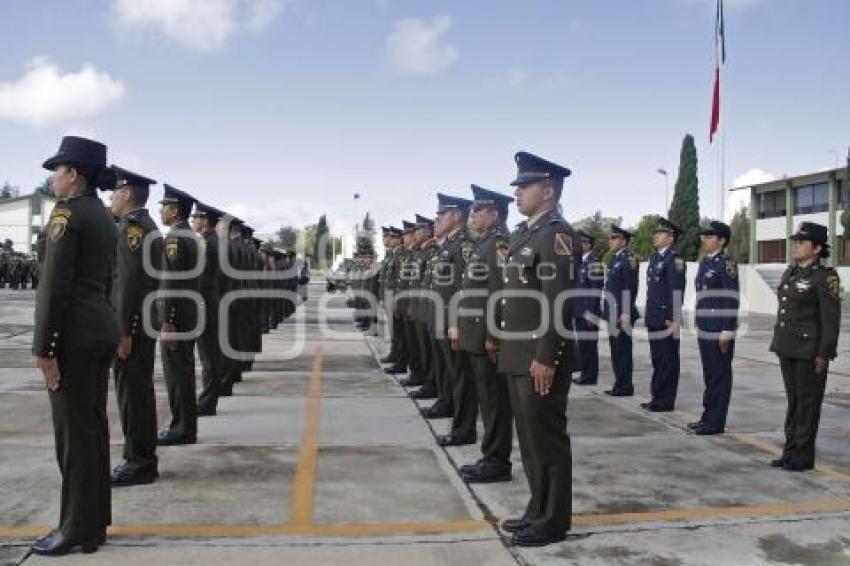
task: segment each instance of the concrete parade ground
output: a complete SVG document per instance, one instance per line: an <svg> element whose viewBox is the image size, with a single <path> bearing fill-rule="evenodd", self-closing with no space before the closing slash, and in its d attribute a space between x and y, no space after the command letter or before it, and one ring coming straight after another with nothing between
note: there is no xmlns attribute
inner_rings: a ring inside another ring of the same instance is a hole
<svg viewBox="0 0 850 566"><path fill-rule="evenodd" d="M607 342L600 342L600 385L571 388L568 414L573 446L573 528L567 541L540 549L514 549L497 525L504 519L522 514L528 491L515 445L513 482L476 486L465 486L456 469L479 458L478 446L440 449L433 435L448 432L448 420L425 421L395 377L384 374L376 360L388 349L383 339L357 333L343 294L326 295L323 280L314 278L308 302L280 328L265 336L262 354L231 397L221 399L217 416L201 418L197 445L159 448L161 478L155 484L113 490L113 522L108 543L95 554L55 558L25 557L30 543L58 522L59 489L48 397L30 352L34 292L0 290L0 564L174 565L178 564L443 565L577 564L582 565L850 565L850 318L845 317L838 358L830 369L814 472L795 473L769 467L783 440L785 398L777 359L767 351L773 317L744 317L747 329L736 345L734 386L727 435L700 438L688 433L686 424L698 418L702 400L702 372L695 337L686 331L681 345L682 367L677 412L649 414L638 407L648 394L651 365L644 329L640 326L634 352L636 397L612 398L602 394L613 382ZM109 404L113 466L120 462L123 441L113 392ZM160 424L170 419L161 368L157 359L156 382Z"/></svg>

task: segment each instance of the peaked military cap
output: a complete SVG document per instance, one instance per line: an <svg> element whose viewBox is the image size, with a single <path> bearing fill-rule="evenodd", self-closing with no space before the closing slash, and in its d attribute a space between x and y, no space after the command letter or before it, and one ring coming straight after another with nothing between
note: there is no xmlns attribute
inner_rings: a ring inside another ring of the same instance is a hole
<svg viewBox="0 0 850 566"><path fill-rule="evenodd" d="M701 230L700 235L715 236L726 239L727 243L731 238L731 230L728 224L718 221L710 221L708 225Z"/></svg>
<svg viewBox="0 0 850 566"><path fill-rule="evenodd" d="M402 236L404 232L402 229L396 227L390 226L389 228L388 226L389 234L389 235L393 236L398 237Z"/></svg>
<svg viewBox="0 0 850 566"><path fill-rule="evenodd" d="M612 224L611 227L611 235L616 234L621 236L627 240L631 240L632 236L631 232L620 227L616 225Z"/></svg>
<svg viewBox="0 0 850 566"><path fill-rule="evenodd" d="M218 209L204 203L196 201L195 209L192 215L194 217L203 217L212 223L216 223L223 215L222 211L218 210Z"/></svg>
<svg viewBox="0 0 850 566"><path fill-rule="evenodd" d="M144 188L156 184L156 181L113 164L108 168L110 175L110 182L101 188L105 190L116 190L127 185L135 187Z"/></svg>
<svg viewBox="0 0 850 566"><path fill-rule="evenodd" d="M406 221L408 220L402 220L403 228L402 234L409 233L415 230L416 230L416 224L412 222Z"/></svg>
<svg viewBox="0 0 850 566"><path fill-rule="evenodd" d="M74 165L86 167L100 171L106 168L107 162L107 146L99 142L85 138L74 136L64 136L61 141L59 149L55 155L43 162L43 168L54 171L59 165Z"/></svg>
<svg viewBox="0 0 850 566"><path fill-rule="evenodd" d="M815 244L823 246L828 246L828 230L826 226L812 222L801 222L798 227L796 233L790 236L790 240L808 240Z"/></svg>
<svg viewBox="0 0 850 566"><path fill-rule="evenodd" d="M664 231L669 232L675 235L679 235L682 231L680 227L668 219L658 216L658 226L656 231Z"/></svg>
<svg viewBox="0 0 850 566"><path fill-rule="evenodd" d="M387 237L391 235L390 232L390 228L385 226L383 226L381 227L382 235L383 237Z"/></svg>
<svg viewBox="0 0 850 566"><path fill-rule="evenodd" d="M417 228L431 228L435 224L434 220L418 214L415 215Z"/></svg>
<svg viewBox="0 0 850 566"><path fill-rule="evenodd" d="M443 193L437 193L438 201L438 209L436 214L442 214L454 210L458 210L465 214L469 212L472 204L471 200L453 196L447 195Z"/></svg>
<svg viewBox="0 0 850 566"><path fill-rule="evenodd" d="M497 208L499 212L506 216L509 204L515 200L513 197L487 189L472 183L471 187L473 194L473 206L492 206Z"/></svg>
<svg viewBox="0 0 850 566"><path fill-rule="evenodd" d="M540 181L551 178L556 185L562 186L563 180L571 175L571 170L565 167L525 151L521 151L515 154L515 160L518 170L517 177L510 185L517 186Z"/></svg>
<svg viewBox="0 0 850 566"><path fill-rule="evenodd" d="M190 213L195 200L191 195L172 186L164 182L164 194L160 204L177 204L185 216L188 217Z"/></svg>

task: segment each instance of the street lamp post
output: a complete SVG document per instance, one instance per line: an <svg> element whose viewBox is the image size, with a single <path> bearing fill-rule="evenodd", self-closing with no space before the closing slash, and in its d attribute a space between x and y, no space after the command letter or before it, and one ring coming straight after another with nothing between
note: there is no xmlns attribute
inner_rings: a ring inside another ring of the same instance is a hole
<svg viewBox="0 0 850 566"><path fill-rule="evenodd" d="M662 168L658 168L656 172L665 177L665 208L664 212L666 216L669 212L669 175L667 171Z"/></svg>
<svg viewBox="0 0 850 566"><path fill-rule="evenodd" d="M353 208L355 224L354 225L354 236L352 248L352 256L356 252L357 242L359 234L358 207L357 207L360 197L360 193L354 193L353 198Z"/></svg>

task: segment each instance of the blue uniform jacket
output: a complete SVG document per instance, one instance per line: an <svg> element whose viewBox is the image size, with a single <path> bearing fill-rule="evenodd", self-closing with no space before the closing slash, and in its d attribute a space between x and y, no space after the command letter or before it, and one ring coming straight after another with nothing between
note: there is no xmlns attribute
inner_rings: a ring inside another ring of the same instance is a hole
<svg viewBox="0 0 850 566"><path fill-rule="evenodd" d="M580 260L578 285L579 293L574 302L574 316L577 320L584 319L587 314L591 314L597 317L601 314L600 300L604 283L604 268L596 254L592 252L585 258Z"/></svg>
<svg viewBox="0 0 850 566"><path fill-rule="evenodd" d="M723 250L712 257L706 256L701 261L695 282L696 294L696 326L702 332L719 333L725 331L734 332L737 328L739 301L739 283L737 263ZM713 314L713 312L723 310L734 311L734 314ZM726 293L717 293L722 290Z"/></svg>
<svg viewBox="0 0 850 566"><path fill-rule="evenodd" d="M604 286L605 298L602 302L602 313L605 321L616 320L624 313L630 313L632 325L640 316L636 307L638 288L639 262L630 249L624 248L609 258ZM624 292L628 292L628 304L624 304ZM611 313L612 306L617 310Z"/></svg>
<svg viewBox="0 0 850 566"><path fill-rule="evenodd" d="M666 327L666 321L680 322L681 316L681 309L686 283L686 266L684 261L673 248L669 248L662 253L655 252L650 258L647 270L647 293L645 315L645 321L647 328L662 329Z"/></svg>

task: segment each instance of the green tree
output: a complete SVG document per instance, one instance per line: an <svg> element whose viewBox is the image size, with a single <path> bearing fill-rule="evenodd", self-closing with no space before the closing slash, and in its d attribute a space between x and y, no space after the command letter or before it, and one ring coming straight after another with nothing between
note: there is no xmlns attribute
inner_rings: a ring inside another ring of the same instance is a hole
<svg viewBox="0 0 850 566"><path fill-rule="evenodd" d="M332 244L330 239L328 223L326 217L323 213L320 217L316 226L314 248L313 254L315 261L314 267L321 269L329 267L332 256Z"/></svg>
<svg viewBox="0 0 850 566"><path fill-rule="evenodd" d="M48 176L35 188L35 192L41 194L53 196L54 194L52 183L52 177Z"/></svg>
<svg viewBox="0 0 850 566"><path fill-rule="evenodd" d="M601 259L605 256L608 249L608 236L610 233L612 224L620 225L622 222L622 217L604 217L601 211L597 211L591 216L583 218L573 223L575 228L583 231L593 237L594 241L594 248Z"/></svg>
<svg viewBox="0 0 850 566"><path fill-rule="evenodd" d="M272 241L274 245L281 247L288 250L294 250L297 244L298 234L297 230L291 226L281 226L275 233Z"/></svg>
<svg viewBox="0 0 850 566"><path fill-rule="evenodd" d="M683 230L677 242L676 248L682 257L687 261L695 261L699 255L700 245L700 236L699 191L698 187L697 156L694 140L692 134L686 134L683 140L681 149L679 170L672 203L667 217Z"/></svg>
<svg viewBox="0 0 850 566"><path fill-rule="evenodd" d="M843 228L843 236L846 238L850 238L850 208L846 208L842 213L840 217L840 222Z"/></svg>
<svg viewBox="0 0 850 566"><path fill-rule="evenodd" d="M636 227L629 230L633 233L631 244L632 251L641 261L645 261L655 250L653 240L653 236L658 226L658 215L644 215L641 219Z"/></svg>
<svg viewBox="0 0 850 566"><path fill-rule="evenodd" d="M19 188L13 185L6 181L0 189L0 199L8 199L17 197L19 193Z"/></svg>
<svg viewBox="0 0 850 566"><path fill-rule="evenodd" d="M750 263L750 256L750 221L748 209L745 207L734 214L730 224L731 234L731 240L728 247L730 255L735 258L738 263Z"/></svg>
<svg viewBox="0 0 850 566"><path fill-rule="evenodd" d="M356 242L356 252L375 255L375 250L374 242L375 234L375 224L368 211L359 227Z"/></svg>

